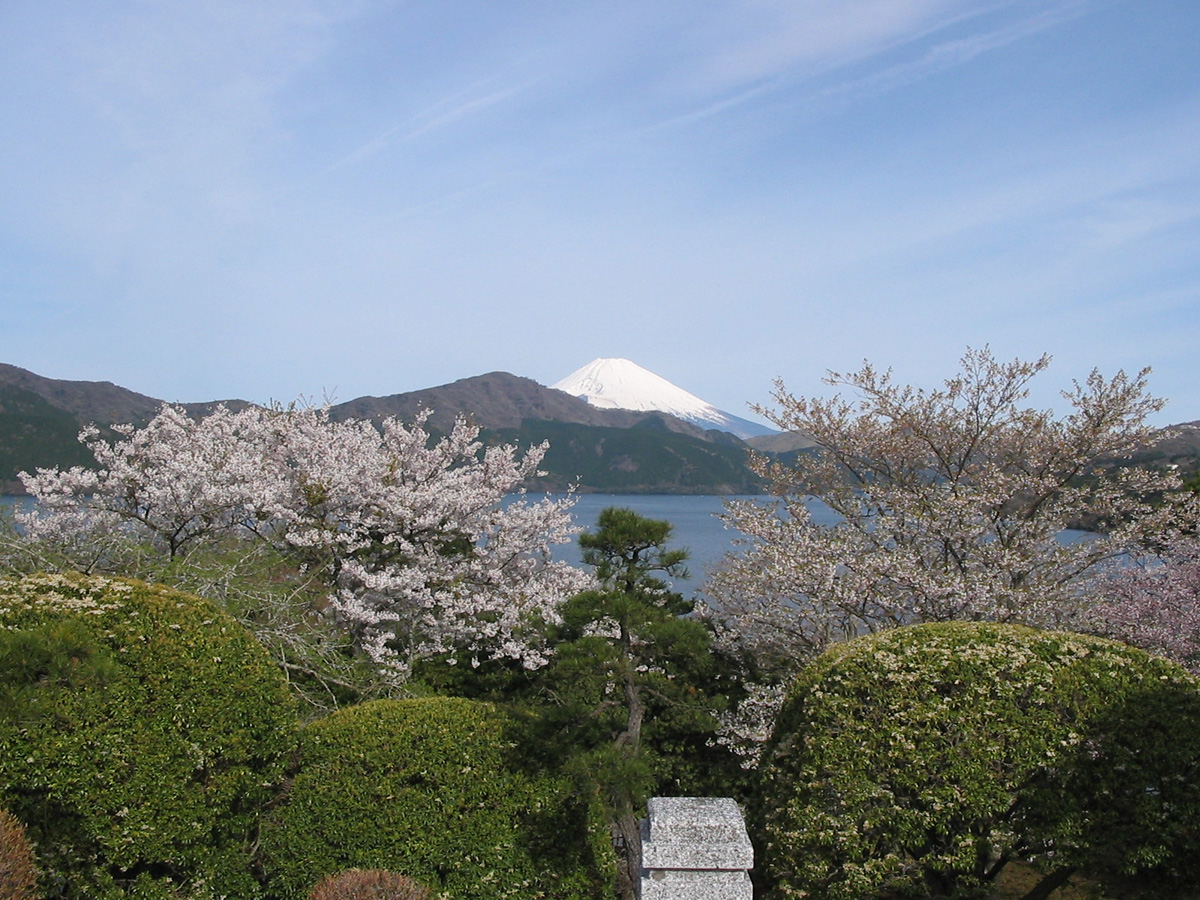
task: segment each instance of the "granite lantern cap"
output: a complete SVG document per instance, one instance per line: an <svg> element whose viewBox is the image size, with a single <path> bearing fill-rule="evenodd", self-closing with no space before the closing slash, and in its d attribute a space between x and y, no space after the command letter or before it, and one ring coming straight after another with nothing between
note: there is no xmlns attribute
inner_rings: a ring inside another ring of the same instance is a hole
<svg viewBox="0 0 1200 900"><path fill-rule="evenodd" d="M747 870L753 867L753 849L747 834L742 813L732 798L659 798L648 800L648 815L643 824L642 869L703 870Z"/></svg>

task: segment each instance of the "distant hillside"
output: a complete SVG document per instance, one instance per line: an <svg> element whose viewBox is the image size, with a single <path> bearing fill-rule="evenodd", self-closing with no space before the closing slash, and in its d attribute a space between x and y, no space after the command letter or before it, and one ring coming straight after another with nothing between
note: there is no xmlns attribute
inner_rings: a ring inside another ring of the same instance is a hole
<svg viewBox="0 0 1200 900"><path fill-rule="evenodd" d="M724 443L705 441L669 430L665 417L651 416L629 429L540 420L524 420L519 428L490 431L484 435L493 442L531 446L549 440L549 449L541 467L549 474L529 486L531 490L561 491L576 483L582 492L709 494L747 494L760 492L761 483L745 464L745 447L738 442Z"/></svg>
<svg viewBox="0 0 1200 900"><path fill-rule="evenodd" d="M745 440L748 445L759 452L774 454L782 454L814 447L815 443L809 436L794 432L783 432L768 435L753 436Z"/></svg>
<svg viewBox="0 0 1200 900"><path fill-rule="evenodd" d="M448 385L384 397L363 397L331 408L333 418L379 419L390 416L409 421L422 409L434 410L427 426L444 434L452 428L456 415L465 414L483 430L482 438L490 443L514 443L524 448L548 440L551 446L542 466L549 475L528 486L534 490L560 491L575 483L584 491L630 493L752 493L758 490L758 481L745 465L745 447L733 436L699 427L664 413L597 408L578 398L504 371L459 380Z"/></svg>
<svg viewBox="0 0 1200 900"><path fill-rule="evenodd" d="M165 401L150 397L107 382L57 380L43 377L18 367L0 363L0 387L11 387L28 392L42 399L52 407L73 416L82 425L140 424L149 421L159 410ZM249 405L247 401L234 399L221 401L208 401L177 404L192 416L203 415L222 404L236 411Z"/></svg>
<svg viewBox="0 0 1200 900"><path fill-rule="evenodd" d="M1167 429L1168 435L1150 447L1134 454L1131 461L1136 465L1177 466L1182 474L1189 475L1200 470L1200 420L1171 426Z"/></svg>
<svg viewBox="0 0 1200 900"><path fill-rule="evenodd" d="M465 414L483 429L482 439L492 443L515 442L525 447L549 438L553 447L543 466L550 474L531 488L556 491L577 483L582 490L633 492L705 493L754 492L755 478L744 465L744 446L731 435L703 429L663 413L598 409L577 398L510 373L494 372L434 388L382 397L362 397L331 408L334 419L360 418L378 420L390 415L409 421L423 408L434 410L428 426L435 432L448 433L458 414ZM85 424L145 423L157 413L163 402L105 382L62 381L43 377L13 366L0 365L0 487L7 494L21 491L16 473L41 467L87 465L93 459L76 437ZM216 401L181 404L191 416L203 415L217 405ZM226 401L230 409L245 407L245 401Z"/></svg>
<svg viewBox="0 0 1200 900"><path fill-rule="evenodd" d="M531 488L557 490L576 483L584 491L695 493L754 493L760 484L744 464L748 445L787 461L799 452L811 452L811 440L788 434L752 438L745 443L728 433L703 429L666 413L597 408L578 398L509 373L495 372L432 388L382 397L363 397L332 407L333 417L379 419L390 415L409 421L422 407L434 410L429 427L445 434L458 414L466 414L483 429L483 440L528 446L549 439L551 448L542 467L550 473ZM17 472L42 467L87 465L92 458L76 439L85 424L142 423L152 418L163 402L107 382L64 381L46 378L15 366L0 364L0 492L18 492ZM1139 466L1176 466L1184 476L1200 471L1200 421L1176 426L1170 439L1136 453L1130 461ZM182 404L191 416L203 415L218 404L214 401ZM231 409L245 407L245 400L224 401Z"/></svg>
<svg viewBox="0 0 1200 900"><path fill-rule="evenodd" d="M578 398L540 384L530 379L503 372L492 373L465 378L446 385L382 397L362 397L334 406L330 414L336 419L379 419L389 416L410 421L421 408L434 410L428 425L442 432L450 430L458 413L466 414L482 429L516 429L527 419L563 422L582 425L627 428L654 417L664 421L668 430L706 440L714 438L697 426L660 413L597 408Z"/></svg>
<svg viewBox="0 0 1200 900"><path fill-rule="evenodd" d="M108 424L148 421L160 408L162 401L131 391L108 382L67 381L46 378L14 366L0 363L0 385L20 389L41 398L56 409L68 413L81 423Z"/></svg>
<svg viewBox="0 0 1200 900"><path fill-rule="evenodd" d="M21 471L33 472L37 467L85 465L92 461L92 456L76 438L82 426L73 415L52 405L45 399L29 390L10 384L0 384L0 493L20 493L22 488L15 474Z"/></svg>
<svg viewBox="0 0 1200 900"><path fill-rule="evenodd" d="M15 366L0 363L0 493L22 493L22 487L17 477L20 471L32 472L39 467L66 467L93 464L94 458L78 440L78 434L88 424L99 425L103 431L113 424L141 424L150 420L161 408L163 401L132 391L109 382L72 381L47 378ZM244 408L248 403L239 400L181 404L190 416L204 415L221 402L233 409Z"/></svg>

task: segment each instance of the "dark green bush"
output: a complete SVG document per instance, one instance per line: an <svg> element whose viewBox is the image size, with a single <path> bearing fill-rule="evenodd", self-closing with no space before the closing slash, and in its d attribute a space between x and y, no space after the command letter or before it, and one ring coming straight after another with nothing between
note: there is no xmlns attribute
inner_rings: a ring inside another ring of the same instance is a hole
<svg viewBox="0 0 1200 900"><path fill-rule="evenodd" d="M45 893L70 898L255 896L250 854L260 809L273 795L294 741L295 713L284 681L259 644L228 616L194 596L138 582L77 576L43 575L0 579L0 801L24 823L39 850Z"/></svg>
<svg viewBox="0 0 1200 900"><path fill-rule="evenodd" d="M13 815L5 810L0 810L0 900L34 900L37 871L34 853L23 826Z"/></svg>
<svg viewBox="0 0 1200 900"><path fill-rule="evenodd" d="M301 733L299 761L288 797L264 829L263 850L270 892L286 900L299 900L319 878L350 868L379 868L403 873L450 897L475 900L510 897L581 898L593 896L594 879L589 876L586 813L563 780L529 770L515 721L493 705L459 698L432 697L412 700L380 700L342 710L305 727Z"/></svg>
<svg viewBox="0 0 1200 900"><path fill-rule="evenodd" d="M838 645L814 661L792 687L764 757L760 801L752 822L771 896L857 899L879 896L980 897L1008 860L1030 859L1051 879L1062 879L1079 867L1111 883L1131 878L1167 897L1193 896L1181 888L1195 883L1200 852L1200 686L1181 667L1112 641L995 624L941 623L898 629Z"/></svg>

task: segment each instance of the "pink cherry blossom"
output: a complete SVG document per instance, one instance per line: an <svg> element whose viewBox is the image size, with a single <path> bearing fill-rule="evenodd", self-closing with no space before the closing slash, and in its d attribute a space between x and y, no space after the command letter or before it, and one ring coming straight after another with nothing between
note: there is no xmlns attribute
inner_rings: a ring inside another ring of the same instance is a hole
<svg viewBox="0 0 1200 900"><path fill-rule="evenodd" d="M547 449L545 444L521 453L512 445L483 448L477 428L460 418L449 435L435 441L425 427L428 412L406 425L394 419L331 421L327 408L217 410L195 421L177 407L165 406L145 428L120 427L111 445L92 427L80 434L95 456L99 469L41 470L21 477L37 505L19 518L28 540L88 551L98 565L107 548L129 540L142 541L169 557L224 539L260 539L320 575L328 586L330 605L372 659L402 675L420 657L447 652L510 657L532 667L545 663L547 650L536 637L557 618L559 603L591 583L588 573L551 558L550 546L572 539L571 497L532 499L522 495L521 484L536 471Z"/></svg>
<svg viewBox="0 0 1200 900"><path fill-rule="evenodd" d="M1145 418L1163 405L1146 393L1146 374L1105 378L1096 373L1062 394L1071 411L1064 416L1024 406L1030 380L1048 366L1050 358L1001 364L987 350L967 352L960 373L931 391L898 384L868 364L851 375L830 374L828 384L850 389L852 398L798 399L777 384L777 410L759 410L783 430L806 434L817 446L786 466L759 457L754 465L773 484L774 505L742 500L728 505L725 522L743 536L738 550L727 558L705 588L728 639L785 668L838 640L905 623L944 620L991 620L1070 628L1086 610L1090 580L1115 560L1169 534L1179 521L1196 518L1197 504L1172 473L1098 466L1101 461L1115 462L1152 439ZM1083 520L1103 529L1085 540L1063 541L1063 531ZM835 525L818 524L808 508L815 497L838 515Z"/></svg>
<svg viewBox="0 0 1200 900"><path fill-rule="evenodd" d="M1200 675L1200 537L1188 533L1175 539L1156 557L1127 566L1096 583L1097 603L1090 612L1094 628L1107 635L1175 660Z"/></svg>

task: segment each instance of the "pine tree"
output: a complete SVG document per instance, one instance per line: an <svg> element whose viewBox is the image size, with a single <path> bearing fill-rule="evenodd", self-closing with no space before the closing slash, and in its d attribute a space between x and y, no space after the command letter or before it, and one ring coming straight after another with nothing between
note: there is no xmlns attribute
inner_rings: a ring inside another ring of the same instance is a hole
<svg viewBox="0 0 1200 900"><path fill-rule="evenodd" d="M672 781L679 761L671 754L711 736L720 701L704 689L714 667L710 630L704 623L688 616L694 604L675 591L659 576L685 576L686 550L667 548L671 533L670 522L645 518L629 509L611 507L601 511L595 531L579 536L584 562L594 570L599 586L576 595L564 605L554 661L544 675L544 691L552 703L548 715L560 739L569 742L577 773L603 796L619 855L618 887L625 898L634 897L640 853L637 815L651 792Z"/></svg>

